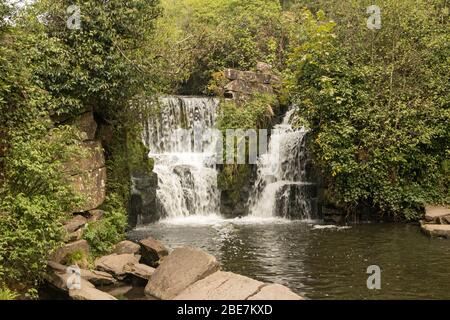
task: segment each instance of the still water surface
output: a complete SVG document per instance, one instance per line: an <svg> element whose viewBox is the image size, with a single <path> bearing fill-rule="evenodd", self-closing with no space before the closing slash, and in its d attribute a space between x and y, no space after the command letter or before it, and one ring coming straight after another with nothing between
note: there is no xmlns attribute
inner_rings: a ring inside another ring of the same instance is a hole
<svg viewBox="0 0 450 320"><path fill-rule="evenodd" d="M317 225L313 222L305 222L276 219L253 219L249 218L226 220L216 217L196 217L168 220L136 229L129 234L130 238L136 240L151 236L159 239L170 248L188 245L201 248L216 256L221 263L223 270L230 271L268 282L280 283L289 287L297 293L312 299L450 299L450 240L430 239L421 234L418 226L410 224L363 224L346 227L334 227ZM382 290L368 290L366 282L368 277L366 270L371 265L378 265L382 270Z"/></svg>

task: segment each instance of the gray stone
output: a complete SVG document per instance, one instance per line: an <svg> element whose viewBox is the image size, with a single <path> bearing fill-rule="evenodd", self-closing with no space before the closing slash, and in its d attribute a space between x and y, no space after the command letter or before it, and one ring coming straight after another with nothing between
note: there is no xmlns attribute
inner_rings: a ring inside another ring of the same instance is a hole
<svg viewBox="0 0 450 320"><path fill-rule="evenodd" d="M139 242L141 246L142 260L144 263L149 265L153 267L157 267L161 259L169 254L168 249L159 241L151 237L147 237L149 238L144 239Z"/></svg>
<svg viewBox="0 0 450 320"><path fill-rule="evenodd" d="M85 240L78 240L78 241L67 244L53 252L50 257L50 260L59 263L64 262L65 259L70 255L76 252L83 252L87 258L88 255L89 257L89 245L87 241Z"/></svg>
<svg viewBox="0 0 450 320"><path fill-rule="evenodd" d="M75 215L74 217L64 223L64 229L69 233L75 232L76 231L81 228L87 223L87 219L80 215Z"/></svg>
<svg viewBox="0 0 450 320"><path fill-rule="evenodd" d="M197 282L190 286L180 294L175 297L175 300L245 300L256 293L264 286L264 282L257 281L247 277L228 272L223 272L219 271Z"/></svg>
<svg viewBox="0 0 450 320"><path fill-rule="evenodd" d="M98 270L107 272L113 275L117 279L121 280L126 276L125 266L129 265L129 264L133 265L139 263L139 259L135 255L131 254L122 254L120 255L114 254L106 256L100 258L95 261L95 268Z"/></svg>
<svg viewBox="0 0 450 320"><path fill-rule="evenodd" d="M438 206L428 205L425 208L426 212L425 217L426 222L432 224L450 224L450 208L442 206Z"/></svg>
<svg viewBox="0 0 450 320"><path fill-rule="evenodd" d="M216 258L198 249L187 247L183 247L175 250L163 261L153 274L145 289L145 293L156 298L166 300L172 299L178 295L188 287L194 283L219 270L219 265Z"/></svg>
<svg viewBox="0 0 450 320"><path fill-rule="evenodd" d="M119 255L122 254L139 254L140 252L140 245L133 242L131 241L126 240L122 241L117 244L116 245L113 251L113 253L115 253Z"/></svg>
<svg viewBox="0 0 450 320"><path fill-rule="evenodd" d="M270 301L273 300L304 300L304 298L296 294L286 287L278 284L270 284L261 288L259 292L249 297L248 300Z"/></svg>
<svg viewBox="0 0 450 320"><path fill-rule="evenodd" d="M94 288L87 287L85 288L82 287L81 289L75 289L69 290L69 296L74 300L117 300L116 298L111 295L107 293Z"/></svg>
<svg viewBox="0 0 450 320"><path fill-rule="evenodd" d="M139 221L143 224L148 224L156 221L161 218L160 211L158 209L156 192L158 188L158 177L156 173L151 172L149 173L133 173L131 178L132 186L132 192L129 207L128 223L131 227L135 227Z"/></svg>

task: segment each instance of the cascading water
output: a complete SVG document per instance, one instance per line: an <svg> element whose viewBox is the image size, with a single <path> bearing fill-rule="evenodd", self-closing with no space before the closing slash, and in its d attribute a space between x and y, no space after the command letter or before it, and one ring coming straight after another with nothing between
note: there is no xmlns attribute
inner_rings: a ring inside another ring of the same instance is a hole
<svg viewBox="0 0 450 320"><path fill-rule="evenodd" d="M267 217L280 216L286 218L291 218L312 219L316 211L317 201L316 197L317 189L316 185L307 181L307 168L308 156L306 148L306 138L307 132L304 128L298 129L294 129L291 124L295 111L293 107L285 116L282 123L276 126L273 131L268 148L268 152L260 157L258 163L258 171L253 194L249 201L250 209L250 215L257 217Z"/></svg>
<svg viewBox="0 0 450 320"><path fill-rule="evenodd" d="M218 214L220 209L220 193L217 186L217 171L210 161L214 153L215 141L201 141L200 146L192 134L180 136L180 132L193 132L213 128L215 124L219 100L214 98L171 96L160 98L157 116L150 117L146 124L143 136L144 142L150 150L149 156L155 160L154 172L158 175L159 180L157 194L158 205L162 216L173 218L194 215L207 215Z"/></svg>

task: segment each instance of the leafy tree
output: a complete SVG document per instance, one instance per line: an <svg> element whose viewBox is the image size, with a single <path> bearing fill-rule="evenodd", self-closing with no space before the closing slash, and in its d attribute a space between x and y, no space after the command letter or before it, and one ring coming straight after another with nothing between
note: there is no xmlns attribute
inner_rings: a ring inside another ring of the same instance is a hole
<svg viewBox="0 0 450 320"><path fill-rule="evenodd" d="M448 79L450 62L445 52L449 51L449 26L439 1L393 1L387 0L380 3L383 12L381 30L374 31L367 28L364 3L353 1L345 2L331 1L326 8L335 10L336 24L327 22L323 13L319 12L316 19L307 11L302 12L304 41L293 49L290 59L290 78L287 89L293 102L300 106L300 115L308 119L313 135L313 145L316 161L328 179L331 198L350 211L355 209L359 203L375 207L384 212L411 219L418 218L425 202L449 203L448 157L449 153L449 83Z"/></svg>

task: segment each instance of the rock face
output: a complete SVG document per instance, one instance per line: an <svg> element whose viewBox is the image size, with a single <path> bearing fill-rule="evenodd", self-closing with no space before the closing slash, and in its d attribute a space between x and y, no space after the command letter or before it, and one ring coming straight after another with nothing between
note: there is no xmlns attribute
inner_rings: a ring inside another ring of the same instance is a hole
<svg viewBox="0 0 450 320"><path fill-rule="evenodd" d="M156 267L158 266L160 260L169 255L169 253L167 248L159 241L151 237L147 237L149 238L144 239L139 242L141 246L142 260L145 263L151 266Z"/></svg>
<svg viewBox="0 0 450 320"><path fill-rule="evenodd" d="M281 79L272 73L272 69L270 65L262 62L257 63L257 72L247 71L243 71L232 69L225 69L224 74L225 78L231 81L224 88L225 98L234 100L239 103L243 102L250 98L252 94L258 93L267 94L274 94L275 88L281 84Z"/></svg>
<svg viewBox="0 0 450 320"><path fill-rule="evenodd" d="M158 187L158 176L152 172L145 174L133 174L132 179L132 191L129 208L129 227L135 227L138 223L147 224L157 221L160 217L157 208L157 202L156 191Z"/></svg>
<svg viewBox="0 0 450 320"><path fill-rule="evenodd" d="M182 293L175 297L175 300L245 300L260 290L264 285L264 283L243 276L228 272L223 272L219 271L199 281L185 289Z"/></svg>
<svg viewBox="0 0 450 320"><path fill-rule="evenodd" d="M128 265L132 265L139 264L139 258L132 254L122 254L120 255L114 254L106 256L100 258L95 261L95 269L106 272L112 274L116 278L120 280L124 279L127 272L125 267Z"/></svg>
<svg viewBox="0 0 450 320"><path fill-rule="evenodd" d="M94 118L93 112L85 112L69 122L68 124L75 127L81 131L84 135L84 140L94 140L97 129L97 124Z"/></svg>
<svg viewBox="0 0 450 320"><path fill-rule="evenodd" d="M54 252L51 255L50 260L59 263L63 262L69 255L74 253L77 252L83 252L87 257L89 254L89 245L86 240L79 240L68 244L58 249Z"/></svg>
<svg viewBox="0 0 450 320"><path fill-rule="evenodd" d="M135 243L131 241L125 240L126 241L122 241L117 244L116 245L113 252L119 255L124 254L134 254L132 255L139 254L140 252L140 245Z"/></svg>
<svg viewBox="0 0 450 320"><path fill-rule="evenodd" d="M426 223L435 224L450 224L450 208L449 208L442 206L435 206L429 205L424 209L426 210L425 219Z"/></svg>
<svg viewBox="0 0 450 320"><path fill-rule="evenodd" d="M152 276L145 289L145 293L156 298L166 300L172 299L178 295L191 285L219 270L219 265L216 258L200 250L189 247L183 247L175 250L166 258Z"/></svg>

